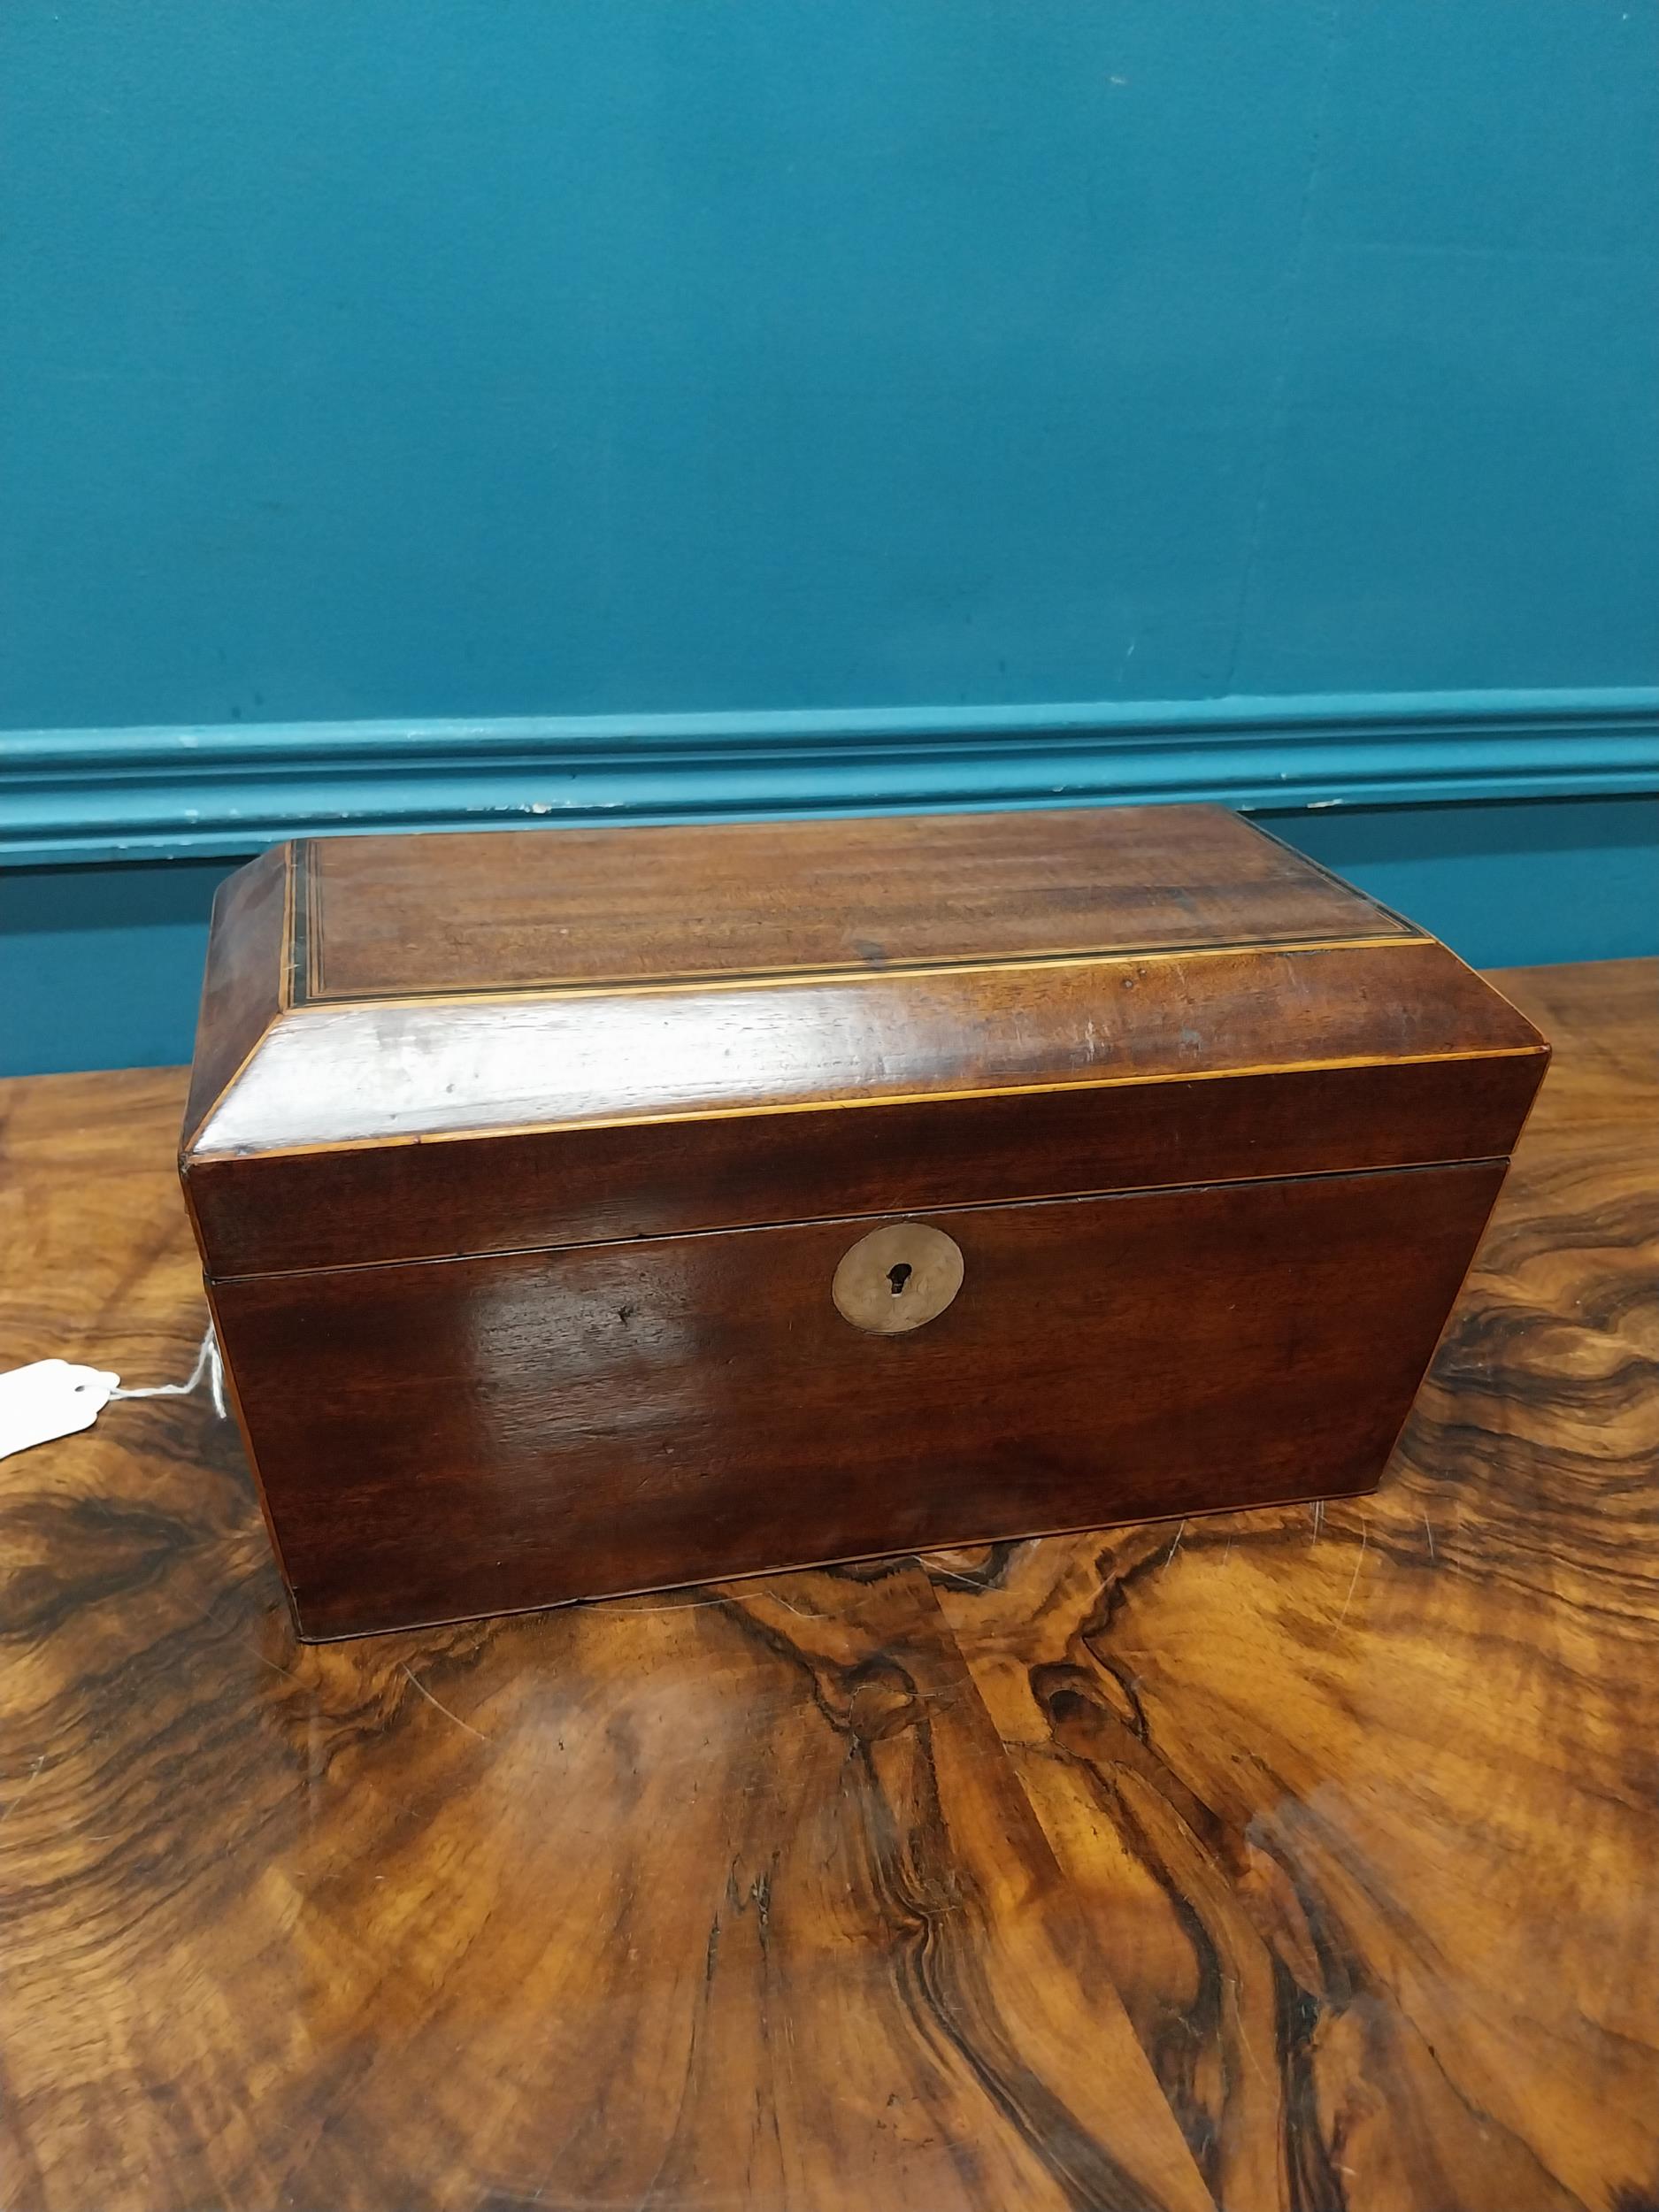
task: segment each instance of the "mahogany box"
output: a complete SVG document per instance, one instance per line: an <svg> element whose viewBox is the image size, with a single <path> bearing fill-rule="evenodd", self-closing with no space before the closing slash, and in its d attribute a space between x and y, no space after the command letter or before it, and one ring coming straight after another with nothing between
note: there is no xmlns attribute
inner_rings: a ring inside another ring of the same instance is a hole
<svg viewBox="0 0 1659 2212"><path fill-rule="evenodd" d="M216 907L180 1167L229 1380L301 1635L326 1639L780 1568L1362 1490L1378 1482L1475 1250L1548 1055L1531 1025L1440 944L1240 818L1199 805L678 827L331 838L277 847L227 881Z"/></svg>

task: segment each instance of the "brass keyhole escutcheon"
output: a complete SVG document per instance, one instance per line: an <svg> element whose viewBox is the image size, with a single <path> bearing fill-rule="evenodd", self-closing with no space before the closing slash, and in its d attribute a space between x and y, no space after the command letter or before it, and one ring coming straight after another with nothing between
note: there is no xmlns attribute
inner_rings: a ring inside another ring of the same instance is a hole
<svg viewBox="0 0 1659 2212"><path fill-rule="evenodd" d="M948 1234L922 1222L891 1223L864 1236L842 1256L831 1286L834 1304L844 1318L860 1329L882 1335L905 1333L933 1320L952 1302L963 1284L964 1265L962 1250Z"/></svg>

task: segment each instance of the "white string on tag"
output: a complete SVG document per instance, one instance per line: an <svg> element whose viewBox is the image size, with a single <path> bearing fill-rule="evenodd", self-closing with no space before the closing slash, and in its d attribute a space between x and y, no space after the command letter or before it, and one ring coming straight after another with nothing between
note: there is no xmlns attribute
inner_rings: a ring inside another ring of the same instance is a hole
<svg viewBox="0 0 1659 2212"><path fill-rule="evenodd" d="M111 1400L194 1395L205 1379L217 1417L226 1417L222 1360L211 1322L189 1377L185 1382L121 1387L118 1373L52 1358L0 1373L0 1458L88 1429Z"/></svg>
<svg viewBox="0 0 1659 2212"><path fill-rule="evenodd" d="M189 1396L201 1386L205 1374L216 1415L222 1419L227 1415L223 1384L223 1363L213 1326L210 1321L191 1373L187 1381L143 1386L115 1387L108 1394L111 1400L139 1399L166 1396Z"/></svg>

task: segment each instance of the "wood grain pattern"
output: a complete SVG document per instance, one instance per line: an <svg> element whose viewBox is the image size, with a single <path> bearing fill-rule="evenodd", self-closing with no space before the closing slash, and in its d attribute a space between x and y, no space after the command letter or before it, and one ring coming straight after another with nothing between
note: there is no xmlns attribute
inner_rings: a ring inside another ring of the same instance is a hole
<svg viewBox="0 0 1659 2212"><path fill-rule="evenodd" d="M1379 1494L1324 1512L1264 1510L839 1572L323 1648L295 1646L234 1434L196 1399L113 1404L92 1432L0 1463L0 2200L12 2212L624 2207L806 2212L1225 2206L1226 2212L1644 2212L1659 2186L1659 963L1500 979L1553 1033L1558 1057L1426 1392ZM0 1086L0 1362L87 1356L150 1381L187 1371L203 1314L168 1159L184 1079L144 1073Z"/></svg>
<svg viewBox="0 0 1659 2212"><path fill-rule="evenodd" d="M310 918L310 996L320 1000L839 969L863 971L920 963L1309 938L1402 935L1409 926L1312 863L1219 807L1192 806L873 817L701 826L640 827L324 840L301 849Z"/></svg>
<svg viewBox="0 0 1659 2212"><path fill-rule="evenodd" d="M879 1339L849 1325L832 1302L833 1277L862 1226L836 1223L363 1271L248 1279L213 1286L212 1303L304 1634L322 1638L956 1541L1370 1487L1382 1471L1502 1182L1502 1164L1310 1179L930 1215L966 1261L961 1294L925 1329Z"/></svg>
<svg viewBox="0 0 1659 2212"><path fill-rule="evenodd" d="M1563 1088L1545 1093L1468 1291L1381 1493L1363 1502L1056 1541L955 1564L945 1610L1062 1863L1087 1893L1136 2024L1217 2200L1228 2206L1641 2208L1659 2201L1659 964L1509 978L1529 1009L1555 1025Z"/></svg>
<svg viewBox="0 0 1659 2212"><path fill-rule="evenodd" d="M1210 2200L918 1569L782 1584L329 1650L295 1647L233 1432L200 1401L116 1404L88 1436L0 1465L4 1807L0 1809L0 2048L7 2083L0 2161L7 2212L184 2212L184 2208L625 2206L1122 2206L1133 2212L1202 2212ZM201 1315L165 1164L179 1079L141 1076L8 1086L6 1231L40 1261L41 1295L5 1301L0 1356L95 1348L137 1377L179 1371Z"/></svg>

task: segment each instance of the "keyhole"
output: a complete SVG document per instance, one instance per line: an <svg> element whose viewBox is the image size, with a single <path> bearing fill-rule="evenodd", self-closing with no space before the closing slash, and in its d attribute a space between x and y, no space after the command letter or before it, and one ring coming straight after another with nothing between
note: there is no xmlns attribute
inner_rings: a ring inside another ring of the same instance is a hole
<svg viewBox="0 0 1659 2212"><path fill-rule="evenodd" d="M844 1252L835 1271L830 1292L836 1310L853 1326L875 1335L896 1337L934 1320L949 1306L962 1286L964 1263L960 1248L948 1234L925 1223L901 1220L872 1230Z"/></svg>

